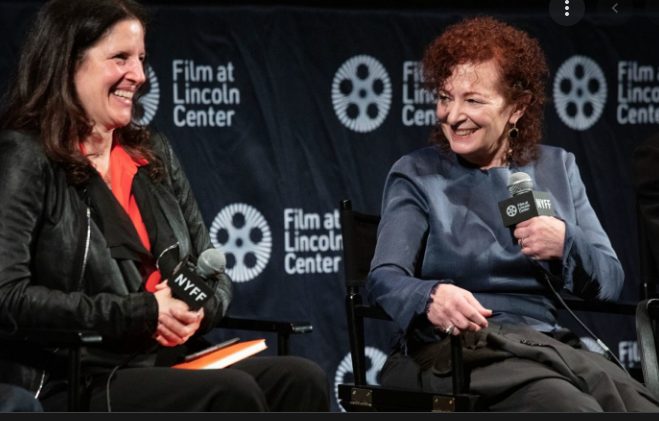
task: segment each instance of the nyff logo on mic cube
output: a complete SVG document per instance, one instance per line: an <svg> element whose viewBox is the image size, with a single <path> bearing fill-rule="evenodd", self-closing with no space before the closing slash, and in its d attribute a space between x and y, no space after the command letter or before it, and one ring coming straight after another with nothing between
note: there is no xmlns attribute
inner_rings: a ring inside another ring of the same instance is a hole
<svg viewBox="0 0 659 421"><path fill-rule="evenodd" d="M196 273L194 265L191 264L188 258L180 262L174 270L169 285L175 297L187 303L191 310L198 310L213 294L213 290L200 275Z"/></svg>

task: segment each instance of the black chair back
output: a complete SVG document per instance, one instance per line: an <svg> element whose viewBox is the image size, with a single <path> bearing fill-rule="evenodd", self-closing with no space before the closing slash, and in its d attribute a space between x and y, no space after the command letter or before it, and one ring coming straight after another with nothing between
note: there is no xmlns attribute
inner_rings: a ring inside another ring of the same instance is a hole
<svg viewBox="0 0 659 421"><path fill-rule="evenodd" d="M659 399L659 366L657 353L659 338L658 326L657 321L659 318L659 298L644 299L636 305L636 322L637 340L639 346L644 383L657 399Z"/></svg>
<svg viewBox="0 0 659 421"><path fill-rule="evenodd" d="M343 200L341 203L341 226L344 248L344 268L346 287L364 287L370 268L370 263L373 257L377 241L377 229L380 219L378 215L365 214L353 210L350 200Z"/></svg>
<svg viewBox="0 0 659 421"><path fill-rule="evenodd" d="M377 230L380 219L379 215L367 214L353 210L351 200L342 200L340 204L340 214L343 243L344 270L346 293L345 299L349 338L354 377L354 385L339 385L339 394L346 398L340 400L347 410L395 410L416 411L421 410L444 411L457 411L474 410L476 397L469 392L462 362L462 348L459 336L451 336L453 371L453 395L443 395L424 392L390 389L368 385L366 378L366 369L364 323L365 318L392 320L380 307L363 303L362 290L366 283L377 242Z"/></svg>

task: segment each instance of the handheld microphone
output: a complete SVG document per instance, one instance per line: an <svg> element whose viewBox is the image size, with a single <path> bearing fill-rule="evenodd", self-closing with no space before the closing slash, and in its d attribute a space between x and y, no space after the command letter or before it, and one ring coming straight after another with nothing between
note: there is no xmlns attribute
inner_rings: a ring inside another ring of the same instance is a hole
<svg viewBox="0 0 659 421"><path fill-rule="evenodd" d="M549 216L554 216L551 200L551 196L546 192L533 191L533 182L528 174L521 172L517 172L510 175L508 183L508 189L512 196L511 198L499 202L499 208L503 223L507 227L512 226L536 216L544 215Z"/></svg>
<svg viewBox="0 0 659 421"><path fill-rule="evenodd" d="M197 261L197 273L204 278L207 279L225 272L226 262L226 258L224 253L216 248L210 248L201 253Z"/></svg>
<svg viewBox="0 0 659 421"><path fill-rule="evenodd" d="M196 265L191 262L189 256L179 263L174 269L169 279L168 284L172 291L172 294L177 298L187 303L191 310L195 310L199 309L214 294L214 290L206 283L206 280L217 275L224 273L226 263L226 259L224 253L216 249L206 249L199 257Z"/></svg>
<svg viewBox="0 0 659 421"><path fill-rule="evenodd" d="M518 223L540 215L554 216L550 195L545 192L533 191L533 182L530 176L523 172L517 172L510 175L508 183L508 189L512 197L498 203L504 225L509 227ZM627 370L605 343L599 339L571 309L553 284L562 286L564 282L536 260L528 259L544 278L544 282L563 307L599 345L623 370Z"/></svg>

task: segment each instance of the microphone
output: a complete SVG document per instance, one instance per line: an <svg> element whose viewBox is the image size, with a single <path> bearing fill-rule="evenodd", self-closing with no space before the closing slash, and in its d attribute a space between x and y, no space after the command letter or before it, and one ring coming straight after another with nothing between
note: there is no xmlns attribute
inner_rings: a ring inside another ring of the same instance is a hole
<svg viewBox="0 0 659 421"><path fill-rule="evenodd" d="M212 248L202 252L197 261L197 273L204 278L207 279L225 272L226 262L226 258L224 253L218 249Z"/></svg>
<svg viewBox="0 0 659 421"><path fill-rule="evenodd" d="M554 216L553 209L551 203L551 197L548 192L533 191L533 182L530 176L523 172L517 172L510 175L508 182L508 189L512 197L498 203L503 223L507 227L512 226L536 216L544 215L549 216Z"/></svg>
<svg viewBox="0 0 659 421"><path fill-rule="evenodd" d="M177 298L187 303L191 310L198 310L214 294L214 290L206 282L206 280L225 272L226 260L224 253L216 248L208 249L201 253L197 261L196 265L191 262L190 255L181 261L174 269L168 283L173 295Z"/></svg>
<svg viewBox="0 0 659 421"><path fill-rule="evenodd" d="M504 225L509 227L518 223L540 215L554 216L550 195L545 192L533 191L533 182L530 176L523 172L517 172L509 175L508 189L512 197L498 203ZM528 259L534 267L538 269L543 278L546 285L561 305L581 326L591 338L596 341L603 350L607 354L626 372L628 371L615 355L598 336L594 334L574 312L568 305L558 291L554 284L560 288L563 286L564 282L561 278L555 275L540 262L534 259Z"/></svg>

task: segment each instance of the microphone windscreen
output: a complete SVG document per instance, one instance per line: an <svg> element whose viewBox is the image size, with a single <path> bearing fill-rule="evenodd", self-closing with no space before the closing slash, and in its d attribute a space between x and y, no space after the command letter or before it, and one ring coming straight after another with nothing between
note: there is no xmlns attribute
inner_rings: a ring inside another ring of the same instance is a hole
<svg viewBox="0 0 659 421"><path fill-rule="evenodd" d="M202 277L207 278L222 273L224 273L226 264L226 258L223 252L215 248L211 248L202 252L197 260L197 271Z"/></svg>
<svg viewBox="0 0 659 421"><path fill-rule="evenodd" d="M517 172L509 175L508 185L508 189L511 195L514 196L531 191L533 188L533 182L530 176L523 172Z"/></svg>

